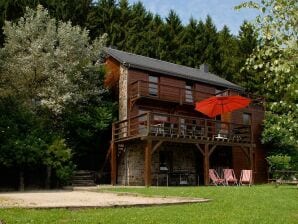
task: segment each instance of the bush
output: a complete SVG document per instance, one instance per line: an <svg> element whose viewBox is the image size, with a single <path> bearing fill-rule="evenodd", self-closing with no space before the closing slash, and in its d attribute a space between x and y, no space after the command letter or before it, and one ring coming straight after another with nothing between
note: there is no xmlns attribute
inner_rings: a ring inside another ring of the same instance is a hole
<svg viewBox="0 0 298 224"><path fill-rule="evenodd" d="M279 154L280 155L273 155L266 158L270 166L270 170L272 171L277 170L288 170L292 167L290 166L291 158L291 157L287 155L283 155Z"/></svg>

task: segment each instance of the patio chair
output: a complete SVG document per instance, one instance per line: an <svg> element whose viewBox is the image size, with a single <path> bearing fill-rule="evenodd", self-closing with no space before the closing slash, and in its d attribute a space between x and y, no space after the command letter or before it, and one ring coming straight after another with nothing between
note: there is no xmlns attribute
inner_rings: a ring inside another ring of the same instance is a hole
<svg viewBox="0 0 298 224"><path fill-rule="evenodd" d="M241 173L239 181L240 186L241 185L246 185L251 186L252 182L252 170L242 170Z"/></svg>
<svg viewBox="0 0 298 224"><path fill-rule="evenodd" d="M213 169L209 169L209 179L211 180L212 184L217 185L215 186L220 185L225 185L225 180L220 178L217 172Z"/></svg>
<svg viewBox="0 0 298 224"><path fill-rule="evenodd" d="M233 184L237 185L238 182L233 169L223 169L224 177L224 178L226 185Z"/></svg>

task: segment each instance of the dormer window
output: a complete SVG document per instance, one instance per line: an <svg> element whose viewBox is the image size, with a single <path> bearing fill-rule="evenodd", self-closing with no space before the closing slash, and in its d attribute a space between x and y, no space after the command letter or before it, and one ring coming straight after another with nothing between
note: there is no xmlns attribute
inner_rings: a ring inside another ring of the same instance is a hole
<svg viewBox="0 0 298 224"><path fill-rule="evenodd" d="M153 76L149 75L149 95L152 96L158 96L159 88L158 84L159 80L160 79L156 76Z"/></svg>

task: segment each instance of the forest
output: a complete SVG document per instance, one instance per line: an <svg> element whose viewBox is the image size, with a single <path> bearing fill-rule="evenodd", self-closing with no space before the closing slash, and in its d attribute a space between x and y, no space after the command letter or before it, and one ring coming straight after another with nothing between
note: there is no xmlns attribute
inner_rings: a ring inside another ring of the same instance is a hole
<svg viewBox="0 0 298 224"><path fill-rule="evenodd" d="M101 50L103 46L110 46L114 48L170 62L197 68L203 63L207 63L212 72L245 88L247 93L266 98L266 118L264 122L263 143L268 145L268 153L289 166L297 167L298 155L298 115L297 16L297 3L293 0L272 1L264 0L259 4L251 2L240 5L238 9L247 7L257 9L261 12L254 22L243 21L238 34L232 34L227 25L219 31L209 15L203 21L190 18L187 24L183 24L177 13L171 9L165 19L147 10L141 2L131 4L126 0L75 0L76 5L72 0L0 0L0 24L3 28L0 33L0 157L1 177L6 176L12 185L24 189L25 184L29 185L30 180L35 178L29 175L34 171L40 178L39 186L52 187L69 183L74 169L88 169L101 170L109 145L111 123L117 119L117 96L104 86L104 72Z"/></svg>

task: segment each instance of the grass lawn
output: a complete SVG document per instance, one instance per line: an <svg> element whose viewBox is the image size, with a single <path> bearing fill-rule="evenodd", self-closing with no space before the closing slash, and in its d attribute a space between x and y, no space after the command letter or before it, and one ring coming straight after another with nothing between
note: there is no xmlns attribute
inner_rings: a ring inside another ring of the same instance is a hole
<svg viewBox="0 0 298 224"><path fill-rule="evenodd" d="M6 224L18 224L34 223L39 224L48 223L52 224L57 223L88 223L92 224L115 223L165 223L169 224L176 223L180 224L203 223L218 223L222 224L226 223L230 224L237 223L254 223L252 224L266 223L275 224L298 223L298 188L295 186L282 186L277 188L270 185L261 185L263 186L243 187L180 187L124 188L113 189L113 191L138 193L150 196L154 195L171 196L196 197L201 197L213 199L213 201L206 203L150 207L128 208L92 209L73 210L59 209L46 210L20 209L0 209L0 220L4 220Z"/></svg>

